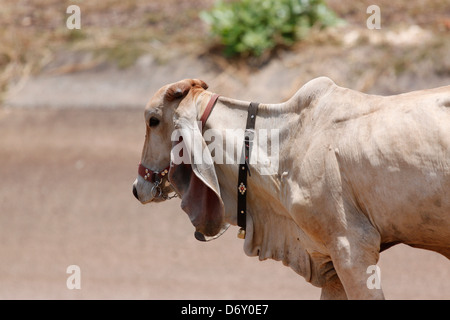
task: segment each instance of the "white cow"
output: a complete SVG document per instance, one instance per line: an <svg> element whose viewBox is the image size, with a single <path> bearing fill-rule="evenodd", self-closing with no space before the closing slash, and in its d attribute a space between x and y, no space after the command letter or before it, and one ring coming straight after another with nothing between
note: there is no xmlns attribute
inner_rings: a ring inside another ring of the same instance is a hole
<svg viewBox="0 0 450 320"><path fill-rule="evenodd" d="M376 265L380 252L396 244L401 243L438 252L450 259L450 86L385 97L365 94L338 86L328 78L322 77L308 82L287 102L279 104L260 104L256 120L256 133L263 129L276 130L279 144L268 134L270 149L277 150L275 172L264 174L264 164L257 162L250 165L247 189L247 222L244 250L247 255L280 260L314 285L322 288L322 298L334 299L343 298L370 299L384 297L381 289L371 289L367 287L368 267ZM202 80L185 80L162 87L151 99L145 110L147 132L141 159L140 173L133 186L133 193L143 203L165 200L173 189L182 197L182 208L189 216L200 238L207 239L221 234L229 224L236 225L238 162L217 161L217 148L213 157L210 152L196 152L194 144L208 150L202 131L238 132L246 127L248 103L220 96L203 129L197 124L213 94ZM222 150L226 159L238 159L241 148L228 148L224 145ZM174 152L181 142L185 153ZM182 141L172 134L181 131ZM185 163L176 162L181 155Z"/></svg>

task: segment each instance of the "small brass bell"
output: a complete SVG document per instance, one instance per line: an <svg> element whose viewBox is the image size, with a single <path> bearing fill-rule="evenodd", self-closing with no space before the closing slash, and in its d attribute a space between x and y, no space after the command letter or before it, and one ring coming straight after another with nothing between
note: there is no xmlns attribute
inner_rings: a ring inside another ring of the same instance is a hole
<svg viewBox="0 0 450 320"><path fill-rule="evenodd" d="M246 233L244 229L242 228L240 228L238 232L237 237L240 239L245 239L245 235Z"/></svg>

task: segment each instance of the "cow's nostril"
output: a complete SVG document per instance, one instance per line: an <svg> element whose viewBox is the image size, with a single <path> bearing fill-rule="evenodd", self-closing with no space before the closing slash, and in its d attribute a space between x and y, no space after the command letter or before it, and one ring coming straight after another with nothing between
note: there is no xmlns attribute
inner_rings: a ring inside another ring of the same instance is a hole
<svg viewBox="0 0 450 320"><path fill-rule="evenodd" d="M139 199L136 187L137 186L133 185L133 191L132 191L134 196L139 200Z"/></svg>

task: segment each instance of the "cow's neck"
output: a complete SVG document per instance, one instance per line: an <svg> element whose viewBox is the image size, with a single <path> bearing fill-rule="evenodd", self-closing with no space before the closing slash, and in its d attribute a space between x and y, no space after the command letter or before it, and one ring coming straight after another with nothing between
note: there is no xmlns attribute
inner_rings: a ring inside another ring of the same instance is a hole
<svg viewBox="0 0 450 320"><path fill-rule="evenodd" d="M247 207L248 211L247 226L247 232L244 247L246 254L252 256L257 256L261 259L272 259L282 261L308 280L314 282L311 276L311 263L309 254L303 244L308 243L309 239L295 223L288 213L289 191L282 189L287 187L285 181L289 168L284 164L290 161L286 158L279 158L278 166L272 174L264 174L264 167L259 163L250 165L251 176L247 178ZM276 129L279 135L279 155L288 155L294 146L288 144L293 130L298 130L300 123L300 112L290 107L289 100L286 104L274 105L260 104L256 121L256 131L263 129L267 130ZM206 133L209 128L222 133L224 140L226 131L231 132L245 129L249 102L220 97L204 128L205 140L210 140ZM216 173L219 181L221 194L225 207L226 220L233 224L237 224L237 187L239 164L235 161L231 164L222 164L215 162ZM239 159L242 149L235 148L227 150L225 141L222 152L232 159ZM203 97L197 101L198 113L202 113L211 95L209 92L205 92Z"/></svg>
<svg viewBox="0 0 450 320"><path fill-rule="evenodd" d="M283 174L282 159L277 158L279 154L284 154L283 149L287 148L283 143L293 124L299 122L294 119L292 114L275 105L260 104L258 111L255 130L256 134L255 146L252 150L250 162L250 171L251 175L248 179L248 201L257 200L255 197L267 199L276 195L280 195L280 184ZM228 218L235 224L238 170L238 164L242 154L243 133L246 126L248 108L250 103L220 96L204 128L204 137L209 146L219 146L215 138L211 140L211 136L221 135L223 156L217 153L217 149L212 153L216 167L216 171L220 184L222 197L224 197L225 203L234 203L233 208L226 208ZM201 115L211 95L208 91L197 101L198 111ZM279 152L272 154L263 143L272 143L272 137L274 142L273 150ZM264 160L272 161L271 165L264 163ZM281 200L273 198L274 203ZM277 139L279 145L274 147ZM233 144L233 148L229 148L229 144Z"/></svg>
<svg viewBox="0 0 450 320"><path fill-rule="evenodd" d="M285 164L290 162L287 158L279 157L289 155L291 150L294 146L289 144L293 131L298 131L300 124L300 113L289 106L298 104L288 102L281 104L260 104L258 110L255 129L257 138L256 143L261 144L265 139L261 139L265 133L272 144L272 136L278 138L278 146L269 151L268 148L262 147L257 149L253 147L250 164L250 175L247 180L247 207L250 214L259 210L268 212L268 208L258 208L263 205L272 207L269 211L282 216L290 216L286 209L287 194L281 189L283 180L287 176L289 169ZM210 146L212 142L208 134L216 132L222 134L223 147L222 145L223 156L215 159L216 173L220 184L221 194L224 201L226 218L231 224L236 224L237 204L237 189L238 173L242 150L240 146L243 142L243 132L246 126L248 109L250 102L237 100L224 97L220 97L209 118L204 129L204 136ZM197 101L198 113L202 114L212 94L206 91ZM268 157L261 156L261 150L268 151ZM229 149L227 145L230 141L230 137L234 147ZM264 160L272 161L271 165L267 165ZM212 155L217 157L217 150ZM232 163L226 163L230 158Z"/></svg>

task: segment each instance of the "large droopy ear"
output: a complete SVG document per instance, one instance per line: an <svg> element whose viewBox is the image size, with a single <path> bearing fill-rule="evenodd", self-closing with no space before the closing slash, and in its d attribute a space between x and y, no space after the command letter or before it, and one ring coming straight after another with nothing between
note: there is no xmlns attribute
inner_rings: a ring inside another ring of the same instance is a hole
<svg viewBox="0 0 450 320"><path fill-rule="evenodd" d="M175 100L184 98L189 92L192 88L202 88L206 90L208 86L204 81L197 79L186 79L172 84L168 87L165 95L165 99L170 102Z"/></svg>
<svg viewBox="0 0 450 320"><path fill-rule="evenodd" d="M197 120L196 109L191 95L189 94L180 104L175 113L174 119L175 131L172 136L171 167L169 174L169 180L178 193L181 195L182 199L181 207L188 215L192 223L196 229L196 238L200 240L204 240L208 237L214 237L219 235L228 227L224 221L224 205L221 198L219 184L211 155L203 138Z"/></svg>

